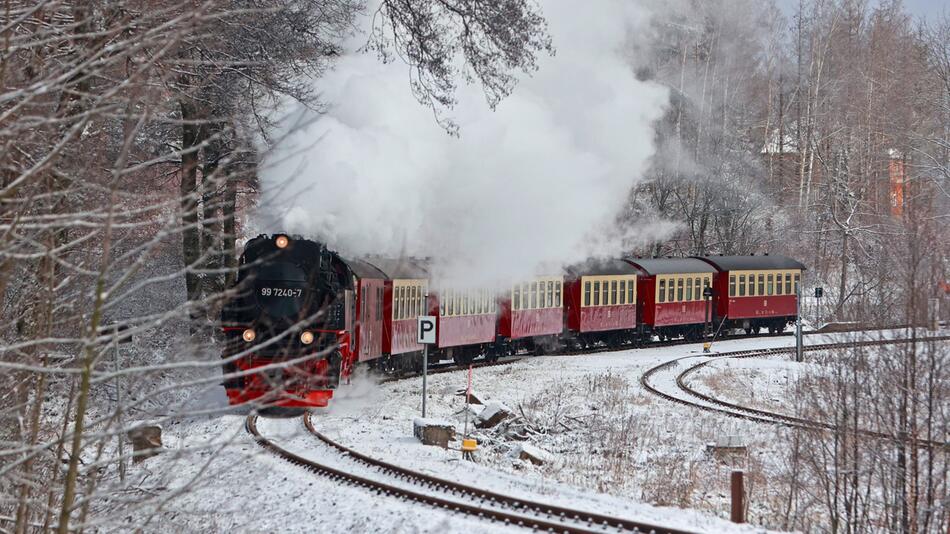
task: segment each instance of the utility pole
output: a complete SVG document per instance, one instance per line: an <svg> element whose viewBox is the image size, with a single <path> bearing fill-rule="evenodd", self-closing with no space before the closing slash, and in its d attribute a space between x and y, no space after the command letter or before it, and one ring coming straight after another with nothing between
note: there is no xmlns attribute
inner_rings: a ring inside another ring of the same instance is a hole
<svg viewBox="0 0 950 534"><path fill-rule="evenodd" d="M802 330L801 317L801 285L800 283L796 285L796 334L795 332L796 340L796 362L803 362Z"/></svg>

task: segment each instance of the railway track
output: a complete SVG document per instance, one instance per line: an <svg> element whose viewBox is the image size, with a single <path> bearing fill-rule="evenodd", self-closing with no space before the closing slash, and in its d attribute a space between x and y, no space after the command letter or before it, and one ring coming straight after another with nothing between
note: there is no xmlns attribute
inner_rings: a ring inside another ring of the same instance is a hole
<svg viewBox="0 0 950 534"><path fill-rule="evenodd" d="M668 347L698 343L702 341L679 339L652 342L642 345L599 346L580 349L559 350L555 353L543 355L556 357L565 356L589 355L599 353L644 348L651 348ZM471 363L473 368L492 367L512 364L532 356L531 354L519 354L503 357L495 361L477 360ZM463 370L468 367L454 363L439 363L430 365L427 374L429 375L453 372ZM791 336L791 333L778 333L776 334L745 334L716 339L718 341ZM421 372L393 374L382 379L379 383L387 383L421 376ZM826 334L821 332L807 332L803 335Z"/></svg>
<svg viewBox="0 0 950 534"><path fill-rule="evenodd" d="M738 359L795 353L795 347L778 347L780 348L756 349L721 353L714 355L690 355L670 360L650 369L641 376L640 382L644 389L667 400L699 409L755 422L814 430L836 430L836 425L750 407L726 401L701 392L689 386L687 378L711 363L725 359ZM689 367L675 376L675 382L678 389L698 401L676 396L662 390L649 381L657 373L670 369L686 359L708 358ZM875 346L905 343L913 341L908 339L893 339L820 344L803 347L805 351L815 351L846 347ZM899 440L898 436L882 432L863 429L848 429L853 432L876 439ZM950 443L946 442L921 439L911 440L918 447L950 449ZM915 339L915 342L950 340L950 335Z"/></svg>
<svg viewBox="0 0 950 534"><path fill-rule="evenodd" d="M585 355L641 348L655 348L668 347L700 343L705 340L672 339L664 341L652 341L648 343L639 345L602 346L577 349L560 350L545 356L570 356ZM503 357L495 361L477 360L471 363L472 367L477 368L507 365L520 361L532 354L519 354ZM782 333L740 334L717 338L715 342L749 339L761 339L765 338L794 336L794 332L781 332ZM889 327L866 327L829 332L811 331L803 332L803 336L822 335L830 335L901 328L897 326ZM428 375L447 373L462 370L466 368L453 362L439 363L429 365ZM388 375L379 382L387 383L421 376L421 372L411 372Z"/></svg>
<svg viewBox="0 0 950 534"><path fill-rule="evenodd" d="M421 473L367 456L333 441L317 430L308 414L304 416L304 424L308 431L354 469L348 470L296 454L262 435L257 428L257 414L251 414L246 421L246 429L262 447L283 459L319 475L344 484L363 488L378 494L420 503L507 526L514 526L541 531L586 534L590 533L621 532L664 534L689 534L685 531L558 506L505 495Z"/></svg>

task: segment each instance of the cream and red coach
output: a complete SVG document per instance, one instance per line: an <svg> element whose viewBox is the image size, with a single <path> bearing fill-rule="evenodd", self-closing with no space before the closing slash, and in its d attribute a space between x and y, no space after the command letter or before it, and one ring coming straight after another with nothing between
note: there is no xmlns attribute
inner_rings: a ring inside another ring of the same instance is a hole
<svg viewBox="0 0 950 534"><path fill-rule="evenodd" d="M697 258L718 270L714 287L715 299L714 313L717 327L721 324L726 328L742 328L748 333L758 333L760 329L766 328L771 332L780 332L795 321L797 313L797 293L804 265L793 259L784 256L767 254L760 256L697 256Z"/></svg>
<svg viewBox="0 0 950 534"><path fill-rule="evenodd" d="M371 266L382 274L382 308L367 306L371 311L369 321L375 327L377 321L382 331L379 342L380 352L361 357L360 361L376 360L372 364L388 369L411 369L421 365L421 352L424 347L416 342L417 316L428 314L429 306L425 296L428 289L429 274L427 265L421 260L412 258L402 259L394 259L377 257L367 257L361 261Z"/></svg>
<svg viewBox="0 0 950 534"><path fill-rule="evenodd" d="M430 315L435 315L437 319L437 334L434 349L436 355L453 359L456 363L465 364L482 354L496 356L494 348L490 346L496 340L496 326L498 307L494 292L486 289L445 289L440 292L433 294L430 300Z"/></svg>
<svg viewBox="0 0 950 534"><path fill-rule="evenodd" d="M648 259L630 258L625 260L640 271L638 279L639 302L640 306L638 311L643 336L657 335L661 340L681 336L687 339L698 339L702 337L704 328L711 317L711 304L704 296L704 289L712 286L716 270L705 262L692 258L652 258Z"/></svg>
<svg viewBox="0 0 950 534"><path fill-rule="evenodd" d="M564 323L563 304L563 276L545 276L535 278L529 281L514 284L509 292L498 299L498 343L506 345L510 353L522 348L531 349L543 353L545 344L552 341L563 332Z"/></svg>
<svg viewBox="0 0 950 534"><path fill-rule="evenodd" d="M638 269L625 261L617 259L593 260L568 268L564 283L566 327L580 344L588 346L599 341L613 346L636 339L637 317L637 279Z"/></svg>

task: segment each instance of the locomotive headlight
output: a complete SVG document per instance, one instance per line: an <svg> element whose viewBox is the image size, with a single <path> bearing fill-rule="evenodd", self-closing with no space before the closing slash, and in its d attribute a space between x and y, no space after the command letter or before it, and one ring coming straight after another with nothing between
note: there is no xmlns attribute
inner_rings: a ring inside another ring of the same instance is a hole
<svg viewBox="0 0 950 534"><path fill-rule="evenodd" d="M254 341L256 338L256 332L252 329L245 329L242 334L242 337L244 341L249 343Z"/></svg>
<svg viewBox="0 0 950 534"><path fill-rule="evenodd" d="M309 331L303 331L300 336L300 340L303 344L307 345L311 344L314 340L314 334Z"/></svg>
<svg viewBox="0 0 950 534"><path fill-rule="evenodd" d="M289 244L289 238L284 235L280 235L275 238L275 245L280 249L286 248Z"/></svg>

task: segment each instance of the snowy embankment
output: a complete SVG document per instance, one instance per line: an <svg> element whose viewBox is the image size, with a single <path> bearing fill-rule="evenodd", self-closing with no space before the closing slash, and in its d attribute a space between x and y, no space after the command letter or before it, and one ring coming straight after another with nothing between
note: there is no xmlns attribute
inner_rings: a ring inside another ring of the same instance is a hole
<svg viewBox="0 0 950 534"><path fill-rule="evenodd" d="M588 355L528 358L510 365L474 370L474 390L483 398L508 406L513 416L492 428L472 429L477 405L469 413L469 428L480 441L475 463L462 460L460 451L421 445L412 434L412 420L421 414L421 378L378 384L364 375L339 391L330 409L314 412L313 423L328 436L363 453L430 474L507 494L658 524L704 532L758 532L762 529L728 523L728 473L734 468L747 469L751 523L779 524L770 512L783 497L782 486L775 478L783 458L784 429L708 413L665 401L642 390L638 381L644 371L667 360L701 352L698 344ZM141 490L173 496L150 523L156 531L261 531L310 532L319 529L396 532L495 532L500 527L429 507L344 486L283 461L261 450L243 430L244 415L228 415L168 423L165 428L167 453L141 463L129 475L142 479ZM466 417L464 398L457 393L466 387L466 371L429 376L428 417L452 421L461 435ZM275 434L295 452L344 467L353 465L308 434L299 419L272 418L260 423L262 432ZM716 352L791 345L794 339L787 337L717 342ZM742 454L724 455L707 452L708 444L724 441L745 445ZM526 444L544 458L538 466L517 456ZM806 337L807 344L841 339L843 334ZM146 511L129 510L128 514L145 515ZM799 364L787 363L776 367L795 367Z"/></svg>

